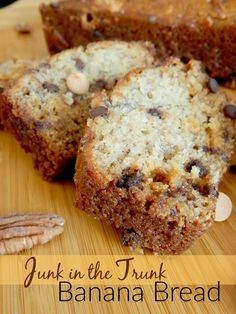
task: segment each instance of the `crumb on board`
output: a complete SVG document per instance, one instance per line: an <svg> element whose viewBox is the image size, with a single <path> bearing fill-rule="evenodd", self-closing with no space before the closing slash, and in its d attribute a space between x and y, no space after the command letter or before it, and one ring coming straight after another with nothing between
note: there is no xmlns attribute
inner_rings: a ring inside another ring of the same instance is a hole
<svg viewBox="0 0 236 314"><path fill-rule="evenodd" d="M20 23L17 23L15 26L15 31L20 34L30 34L32 31L32 29L30 25L24 22Z"/></svg>

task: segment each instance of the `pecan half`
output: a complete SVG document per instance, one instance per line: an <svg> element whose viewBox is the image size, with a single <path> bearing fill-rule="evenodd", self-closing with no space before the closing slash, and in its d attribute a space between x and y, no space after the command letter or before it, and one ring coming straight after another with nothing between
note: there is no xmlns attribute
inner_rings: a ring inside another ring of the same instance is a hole
<svg viewBox="0 0 236 314"><path fill-rule="evenodd" d="M54 214L36 214L14 214L7 216L0 216L0 255L9 254L13 254L21 251L25 249L29 249L38 244L43 244L49 241L54 237L62 233L64 228L64 219Z"/></svg>

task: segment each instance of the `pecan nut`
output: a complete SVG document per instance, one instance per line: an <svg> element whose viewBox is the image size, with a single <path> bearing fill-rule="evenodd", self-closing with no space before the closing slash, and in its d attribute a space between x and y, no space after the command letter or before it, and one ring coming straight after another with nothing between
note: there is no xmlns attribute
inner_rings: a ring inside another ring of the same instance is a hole
<svg viewBox="0 0 236 314"><path fill-rule="evenodd" d="M7 216L0 216L0 255L9 254L13 254L21 251L25 249L30 249L34 246L38 244L43 244L49 241L56 236L62 233L64 228L64 219L54 214L14 214Z"/></svg>

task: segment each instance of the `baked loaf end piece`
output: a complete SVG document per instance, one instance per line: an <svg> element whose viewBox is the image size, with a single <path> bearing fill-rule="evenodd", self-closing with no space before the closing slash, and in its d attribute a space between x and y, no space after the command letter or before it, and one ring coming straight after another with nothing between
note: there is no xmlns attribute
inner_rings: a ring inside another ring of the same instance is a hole
<svg viewBox="0 0 236 314"><path fill-rule="evenodd" d="M35 63L37 61L24 60L18 59L20 60L15 60L11 59L13 60L8 60L0 63L0 103L1 101L1 95L4 89L9 83L9 82L18 78L27 70L25 69L32 67ZM0 129L4 128L3 127L3 125L1 122L1 118L0 121Z"/></svg>
<svg viewBox="0 0 236 314"><path fill-rule="evenodd" d="M72 0L40 6L46 36L51 54L63 49L103 39L119 38L125 40L149 40L155 44L158 58L165 58L172 55L186 60L197 59L203 61L210 76L224 78L236 74L236 56L235 52L236 32L236 11L235 0L222 1L218 0L211 1L203 0L194 1L194 8L192 0L161 0L151 1L147 0L135 1L117 0L87 0L82 1Z"/></svg>
<svg viewBox="0 0 236 314"><path fill-rule="evenodd" d="M82 139L77 159L75 180L76 186L76 206L97 217L102 218L111 223L119 230L123 244L138 248L148 248L160 254L177 254L188 248L192 242L204 233L211 225L214 217L218 184L226 168L233 149L233 121L223 114L229 101L223 93L209 90L216 82L203 73L199 61L191 61L185 65L175 58L159 68L151 68L134 71L116 85L112 91L96 94L85 135Z"/></svg>
<svg viewBox="0 0 236 314"><path fill-rule="evenodd" d="M90 44L85 48L81 47L65 51L51 58L17 80L12 87L4 91L3 96L4 104L1 105L0 110L5 125L16 137L21 143L25 150L33 153L35 165L41 172L45 180L51 180L64 170L65 166L71 164L75 161L78 149L78 143L82 135L87 119L90 103L90 96L94 91L112 87L115 82L133 69L154 64L153 47L150 43L129 43L118 41L106 41ZM68 89L66 81L70 74L82 73L88 78L90 85L89 91L81 95L75 95Z"/></svg>

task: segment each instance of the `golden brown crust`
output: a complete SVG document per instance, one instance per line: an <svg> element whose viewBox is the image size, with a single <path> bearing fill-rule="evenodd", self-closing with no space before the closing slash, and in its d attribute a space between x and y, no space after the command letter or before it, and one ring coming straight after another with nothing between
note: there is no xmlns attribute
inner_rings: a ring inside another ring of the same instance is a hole
<svg viewBox="0 0 236 314"><path fill-rule="evenodd" d="M0 97L0 101L3 105L1 107L0 114L1 114L0 118L4 122L4 126L20 141L21 145L26 152L33 152L34 165L36 169L39 169L42 175L45 180L50 181L65 168L65 165L68 164L68 161L75 162L76 153L70 156L65 159L65 157L62 152L52 148L44 137L39 134L35 125L35 121L29 116L24 116L24 120L21 117L13 107L12 103L8 101L7 92L4 92ZM28 123L24 122L28 120Z"/></svg>
<svg viewBox="0 0 236 314"><path fill-rule="evenodd" d="M74 1L68 1L56 4L40 6L46 36L51 54L63 49L80 45L85 45L89 42L105 39L117 38L125 40L149 40L156 44L158 58L162 59L171 55L183 58L183 60L197 59L202 60L211 76L225 78L236 74L236 60L234 43L236 39L236 27L235 23L236 11L233 0L222 3L202 0L195 2L193 11L192 2L182 0L177 2L173 0L167 1L137 1L134 6L132 1L113 1L87 0L82 2Z"/></svg>
<svg viewBox="0 0 236 314"><path fill-rule="evenodd" d="M178 195L185 193L191 195L190 191L183 190L169 192L172 194L161 195L157 198L147 200L141 187L134 187L128 190L118 188L115 181L112 181L107 184L105 179L106 175L101 173L98 169L94 169L91 157L91 152L89 143L92 141L92 133L87 133L80 148L77 159L76 166L75 182L76 188L76 207L84 210L88 213L98 218L104 219L108 223L114 225L118 230L123 244L128 245L134 248L148 248L160 254L179 254L185 250L211 226L214 217L216 197L213 195L207 211L200 217L190 221L187 216L179 215L175 212L169 213L170 204L174 199L178 199Z"/></svg>

